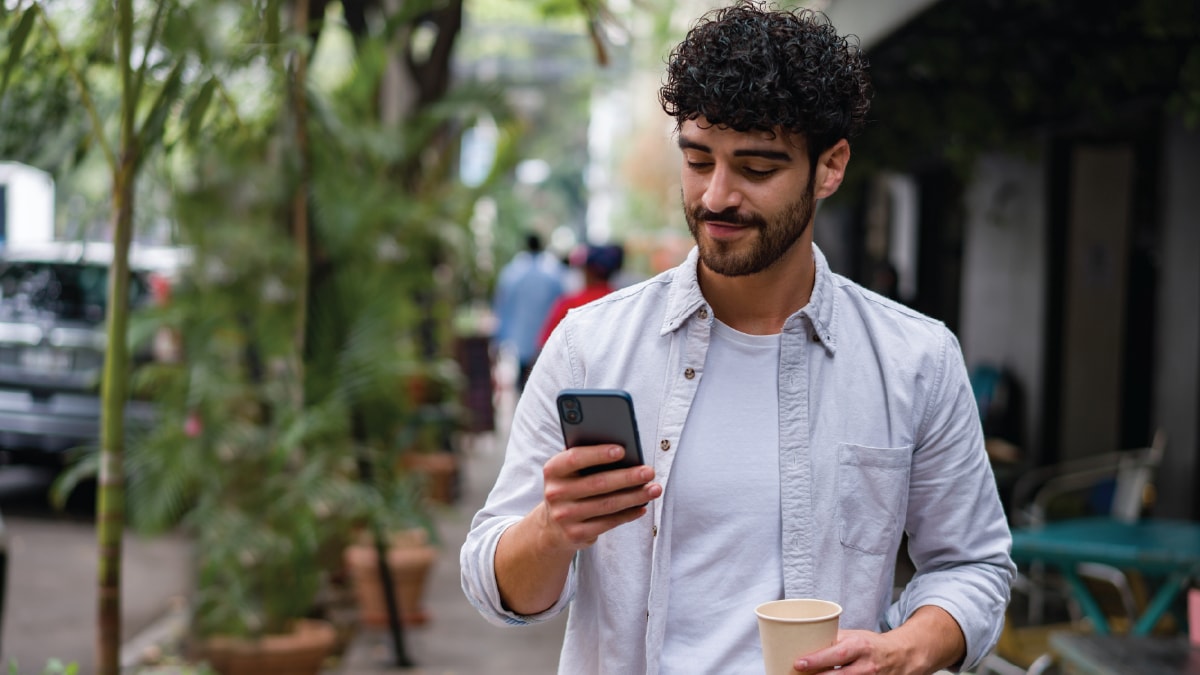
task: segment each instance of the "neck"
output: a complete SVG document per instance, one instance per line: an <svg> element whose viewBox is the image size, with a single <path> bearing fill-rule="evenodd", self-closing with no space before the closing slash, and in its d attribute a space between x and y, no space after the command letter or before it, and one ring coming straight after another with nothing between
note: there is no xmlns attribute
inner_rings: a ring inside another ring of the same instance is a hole
<svg viewBox="0 0 1200 675"><path fill-rule="evenodd" d="M713 309L716 318L740 332L755 335L768 335L780 333L786 320L808 303L815 283L815 266L811 242L805 237L799 241L779 260L769 268L755 274L733 277L720 275L707 268L701 260L698 267L698 278L703 295Z"/></svg>

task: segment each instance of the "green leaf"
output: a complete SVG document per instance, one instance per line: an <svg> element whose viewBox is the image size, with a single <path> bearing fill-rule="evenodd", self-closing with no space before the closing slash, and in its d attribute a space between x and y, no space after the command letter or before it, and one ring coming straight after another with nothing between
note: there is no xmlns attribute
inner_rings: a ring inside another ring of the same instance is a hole
<svg viewBox="0 0 1200 675"><path fill-rule="evenodd" d="M99 473L99 452L93 450L82 455L56 478L50 490L50 496L52 504L57 510L63 510L72 491L83 481L97 477Z"/></svg>
<svg viewBox="0 0 1200 675"><path fill-rule="evenodd" d="M182 83L182 75L187 59L179 59L172 69L151 108L138 134L140 153L141 158L147 157L148 151L161 142L166 120L172 106L179 97Z"/></svg>
<svg viewBox="0 0 1200 675"><path fill-rule="evenodd" d="M13 71L19 62L36 17L35 12L39 10L35 4L26 10L9 35L9 52L0 81L0 98L3 98Z"/></svg>
<svg viewBox="0 0 1200 675"><path fill-rule="evenodd" d="M207 109L211 103L217 84L216 78L212 77L204 83L184 114L186 122L186 137L193 142L198 137Z"/></svg>

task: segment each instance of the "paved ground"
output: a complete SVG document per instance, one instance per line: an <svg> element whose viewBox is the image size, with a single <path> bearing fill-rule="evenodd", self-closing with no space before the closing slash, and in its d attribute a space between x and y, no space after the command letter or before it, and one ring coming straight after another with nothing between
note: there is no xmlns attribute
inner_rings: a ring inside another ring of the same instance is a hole
<svg viewBox="0 0 1200 675"><path fill-rule="evenodd" d="M94 525L86 514L60 514L46 507L44 496L48 478L20 467L1 467L0 472L0 507L3 511L8 550L9 570L0 645L0 672L8 673L13 661L19 664L18 674L39 673L51 657L80 664L80 674L92 673L96 621L96 546ZM129 535L124 538L122 614L123 635L135 635L155 622L168 606L184 594L190 582L190 552L186 541L178 537L145 539Z"/></svg>

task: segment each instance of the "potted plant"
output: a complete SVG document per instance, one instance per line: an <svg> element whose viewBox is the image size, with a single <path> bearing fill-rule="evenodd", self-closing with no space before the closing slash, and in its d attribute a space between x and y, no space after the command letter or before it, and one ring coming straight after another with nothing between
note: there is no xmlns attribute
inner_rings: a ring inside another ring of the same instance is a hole
<svg viewBox="0 0 1200 675"><path fill-rule="evenodd" d="M431 618L424 605L425 589L430 572L438 556L436 532L423 504L424 491L414 475L407 480L389 479L385 482L390 486L387 502L393 509L384 523L362 528L343 550L344 572L357 605L359 619L364 625L383 626L390 622L387 593L392 593L397 619L407 626L421 626ZM381 551L387 567L380 566ZM383 576L384 568L390 577L386 582Z"/></svg>
<svg viewBox="0 0 1200 675"><path fill-rule="evenodd" d="M194 536L197 575L192 603L191 632L193 653L222 673L316 673L337 638L331 626L310 619L317 594L351 531L383 507L379 494L362 480L355 456L349 404L343 395L305 387L302 358L296 354L291 330L294 302L290 241L257 233L252 245L237 228L209 231L164 313L183 340L183 359L177 364L152 364L136 372L136 386L153 389L159 405L159 422L150 434L130 444L130 517L139 530L152 531L181 524ZM267 662L285 652L294 652L273 671ZM253 228L253 218L235 221ZM249 659L245 670L235 662Z"/></svg>
<svg viewBox="0 0 1200 675"><path fill-rule="evenodd" d="M449 438L458 421L457 393L460 376L455 362L442 360L417 366L403 378L405 395L397 399L375 395L359 407L365 421L378 414L375 424L363 423L360 433L364 473L378 489L386 506L382 516L360 530L343 552L344 569L358 606L360 618L364 624L380 626L390 622L387 593L392 593L398 620L407 625L424 625L430 618L423 605L426 581L438 554L436 533L429 509L450 502L457 470ZM392 424L383 423L383 418L394 420ZM382 577L386 569L390 583ZM387 565L380 565L381 555Z"/></svg>

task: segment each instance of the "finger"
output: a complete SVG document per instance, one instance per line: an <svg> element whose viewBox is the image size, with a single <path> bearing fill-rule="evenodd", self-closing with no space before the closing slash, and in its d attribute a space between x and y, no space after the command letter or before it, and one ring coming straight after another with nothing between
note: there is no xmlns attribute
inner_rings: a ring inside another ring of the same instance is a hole
<svg viewBox="0 0 1200 675"><path fill-rule="evenodd" d="M614 528L640 518L646 514L647 510L644 506L625 509L615 513L607 514L584 520L569 519L559 523L560 528L564 535L573 545L581 547L593 544L599 536Z"/></svg>
<svg viewBox="0 0 1200 675"><path fill-rule="evenodd" d="M795 669L802 673L816 673L823 672L848 665L864 655L864 645L861 641L849 639L845 631L839 631L837 641L832 646L798 657L794 665Z"/></svg>
<svg viewBox="0 0 1200 675"><path fill-rule="evenodd" d="M624 457L625 451L622 446L613 444L605 444L593 446L582 446L569 449L577 463L577 471L593 468L620 460Z"/></svg>
<svg viewBox="0 0 1200 675"><path fill-rule="evenodd" d="M568 451L551 458L544 468L544 496L547 501L553 503L576 502L597 496L643 486L653 479L655 473L651 467L634 467L626 469L615 469L582 476L577 472L570 469L574 466Z"/></svg>
<svg viewBox="0 0 1200 675"><path fill-rule="evenodd" d="M631 509L641 509L651 500L662 495L662 486L652 483L575 499L565 499L560 497L565 488L560 490L555 486L548 486L546 500L551 512L551 517L563 527L567 527L570 523L597 520Z"/></svg>
<svg viewBox="0 0 1200 675"><path fill-rule="evenodd" d="M580 501L581 507L592 514L584 519L620 512L630 508L639 508L661 495L662 489L659 484L640 484L624 489L606 492Z"/></svg>
<svg viewBox="0 0 1200 675"><path fill-rule="evenodd" d="M546 464L545 469L548 473L552 471L555 477L565 477L575 474L584 469L612 462L621 458L625 452L620 445L604 444L591 446L579 446L567 449L551 458Z"/></svg>
<svg viewBox="0 0 1200 675"><path fill-rule="evenodd" d="M655 478L653 467L642 466L628 468L607 470L588 475L581 478L581 485L584 492L587 496L602 495L645 485Z"/></svg>
<svg viewBox="0 0 1200 675"><path fill-rule="evenodd" d="M619 526L636 520L646 515L648 509L644 504L627 508L619 511L588 519L579 523L580 531L588 533L593 541L602 534Z"/></svg>

